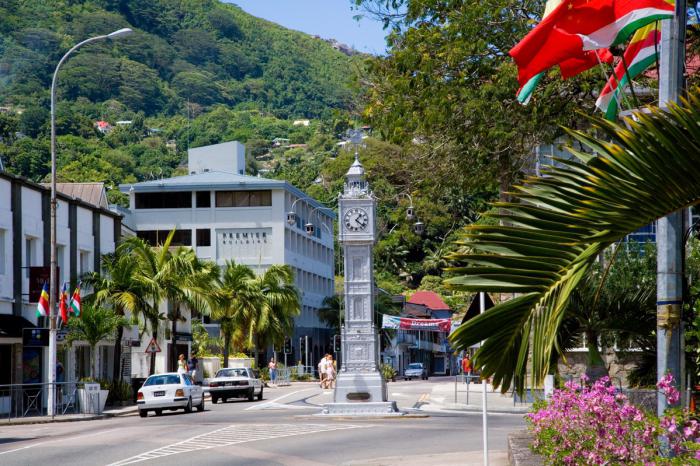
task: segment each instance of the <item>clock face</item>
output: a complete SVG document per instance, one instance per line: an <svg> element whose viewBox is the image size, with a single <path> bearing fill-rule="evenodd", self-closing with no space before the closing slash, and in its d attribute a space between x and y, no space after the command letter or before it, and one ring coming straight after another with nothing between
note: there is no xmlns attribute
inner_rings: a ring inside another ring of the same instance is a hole
<svg viewBox="0 0 700 466"><path fill-rule="evenodd" d="M366 211L360 208L351 208L345 213L344 218L344 223L347 230L355 232L362 231L366 229L369 223L369 219L368 215Z"/></svg>

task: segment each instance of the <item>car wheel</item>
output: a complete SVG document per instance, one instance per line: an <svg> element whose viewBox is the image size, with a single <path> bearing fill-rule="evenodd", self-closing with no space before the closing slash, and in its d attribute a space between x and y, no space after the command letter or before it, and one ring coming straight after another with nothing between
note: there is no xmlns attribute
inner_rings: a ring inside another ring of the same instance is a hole
<svg viewBox="0 0 700 466"><path fill-rule="evenodd" d="M202 394L201 402L197 407L197 411L199 412L203 412L205 408L205 404L204 395Z"/></svg>
<svg viewBox="0 0 700 466"><path fill-rule="evenodd" d="M260 390L259 394L258 394L257 398L260 402L263 398L263 387L261 387Z"/></svg>
<svg viewBox="0 0 700 466"><path fill-rule="evenodd" d="M211 400L213 404L219 403L218 402L218 397L216 397L212 396Z"/></svg>
<svg viewBox="0 0 700 466"><path fill-rule="evenodd" d="M144 409L140 409L139 412L139 416L143 418L147 417L148 413L148 411Z"/></svg>
<svg viewBox="0 0 700 466"><path fill-rule="evenodd" d="M154 410L156 416L161 416L162 414L162 409L158 409Z"/></svg>
<svg viewBox="0 0 700 466"><path fill-rule="evenodd" d="M228 399L229 398L224 398L226 397L222 398L222 402L225 403L227 403Z"/></svg>
<svg viewBox="0 0 700 466"><path fill-rule="evenodd" d="M184 409L185 412L187 413L191 413L192 411L192 399L191 396L188 400L188 402Z"/></svg>
<svg viewBox="0 0 700 466"><path fill-rule="evenodd" d="M250 388L249 392L247 397L248 401L254 401L254 388Z"/></svg>

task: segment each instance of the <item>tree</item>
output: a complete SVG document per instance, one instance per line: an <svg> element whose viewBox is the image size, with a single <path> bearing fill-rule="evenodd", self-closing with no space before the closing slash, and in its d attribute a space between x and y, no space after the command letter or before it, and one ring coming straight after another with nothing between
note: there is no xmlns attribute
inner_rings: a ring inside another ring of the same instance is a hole
<svg viewBox="0 0 700 466"><path fill-rule="evenodd" d="M452 257L459 265L452 270L457 275L447 281L450 285L460 290L517 293L517 297L501 303L458 328L450 337L456 348L463 349L484 340L475 357L475 365L505 391L513 384L521 392L524 388L526 365L530 354L533 385L539 385L549 371L556 348L557 333L565 317L572 293L590 271L595 259L612 244L632 232L665 215L700 201L700 173L694 169L700 162L700 134L697 130L697 122L700 118L700 96L693 94L681 105L671 105L668 112L650 106L648 114L638 113L635 118L639 121L625 120L625 125L592 118L597 137L583 132L570 130L569 134L594 154L569 148L579 161L562 161L563 167L551 167L543 178L529 177L523 186L516 188L514 199L521 202L496 203L503 211L492 214L494 218L511 225L476 225L465 230L458 244L462 249ZM667 325L679 324L671 319Z"/></svg>
<svg viewBox="0 0 700 466"><path fill-rule="evenodd" d="M90 377L95 380L96 370L96 347L99 342L103 340L111 340L119 329L128 324L128 321L123 317L118 315L111 309L103 307L87 304L82 307L80 318L71 318L68 323L68 334L66 338L67 343L70 345L77 341L86 341L90 347L90 363L91 361Z"/></svg>
<svg viewBox="0 0 700 466"><path fill-rule="evenodd" d="M139 314L146 314L149 305L144 299L146 291L138 279L138 264L133 255L133 241L126 241L118 245L114 253L104 254L101 259L101 272L93 272L81 278L87 286L94 288L94 292L87 301L92 303L96 306L110 306L116 316L124 316L128 310L135 322ZM121 347L121 341L124 327L120 326L117 330L114 347L114 360L112 378L117 381L120 377Z"/></svg>
<svg viewBox="0 0 700 466"><path fill-rule="evenodd" d="M292 334L294 327L294 318L300 314L301 308L300 297L294 285L294 273L289 265L271 265L263 274L256 277L254 284L263 298L261 305L254 309L255 313L250 313L244 316L245 328L247 332L247 344L253 347L255 354L255 360L258 361L258 351L271 344L281 345L285 337Z"/></svg>
<svg viewBox="0 0 700 466"><path fill-rule="evenodd" d="M245 316L255 313L255 309L261 306L262 296L254 283L255 273L247 266L230 260L224 265L223 274L219 284L213 295L213 307L210 315L219 322L223 339L223 367L228 367L228 357L232 340L238 331L238 340L243 340L243 325L245 321Z"/></svg>
<svg viewBox="0 0 700 466"><path fill-rule="evenodd" d="M343 297L338 294L333 294L335 295L325 297L318 311L319 320L324 323L338 334L344 321L344 313L342 310L342 303Z"/></svg>

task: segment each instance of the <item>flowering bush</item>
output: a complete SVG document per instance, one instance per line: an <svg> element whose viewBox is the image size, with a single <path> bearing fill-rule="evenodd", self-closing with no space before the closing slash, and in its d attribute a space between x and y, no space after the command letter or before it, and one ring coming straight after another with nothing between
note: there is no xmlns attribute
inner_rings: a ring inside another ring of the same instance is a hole
<svg viewBox="0 0 700 466"><path fill-rule="evenodd" d="M669 409L661 419L644 412L630 403L624 394L618 393L606 376L590 386L582 386L574 382L568 382L562 390L555 390L549 401L536 404L533 412L527 415L529 426L535 437L533 449L544 456L547 464L581 465L634 464L652 465L657 464L700 464L700 424L689 417L689 412L678 409ZM657 384L661 394L667 397L669 404L677 403L680 395L673 385L673 378L668 374ZM659 456L662 435L668 440L663 443L677 455L671 459Z"/></svg>

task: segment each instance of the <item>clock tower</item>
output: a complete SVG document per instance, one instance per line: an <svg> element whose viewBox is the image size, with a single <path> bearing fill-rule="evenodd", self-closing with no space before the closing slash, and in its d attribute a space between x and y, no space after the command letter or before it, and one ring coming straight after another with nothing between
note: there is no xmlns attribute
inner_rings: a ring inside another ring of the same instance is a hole
<svg viewBox="0 0 700 466"><path fill-rule="evenodd" d="M333 402L324 406L323 414L368 416L376 415L399 414L395 402L387 401L386 384L379 370L379 342L374 323L373 247L376 239L376 201L365 178L365 172L356 152L354 162L347 173L343 191L339 197L339 241L344 253L344 299L345 319L342 331L342 365L339 369Z"/></svg>

